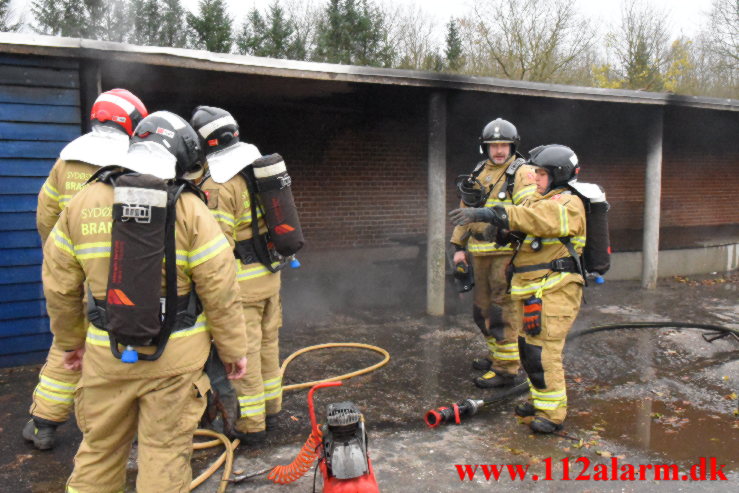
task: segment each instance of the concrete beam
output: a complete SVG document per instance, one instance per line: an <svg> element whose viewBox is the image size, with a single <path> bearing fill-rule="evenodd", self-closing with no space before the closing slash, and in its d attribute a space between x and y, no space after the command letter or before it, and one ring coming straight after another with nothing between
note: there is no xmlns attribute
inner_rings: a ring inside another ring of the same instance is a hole
<svg viewBox="0 0 739 493"><path fill-rule="evenodd" d="M444 315L445 263L446 187L446 141L447 97L445 92L437 91L431 94L429 99L428 170L428 210L427 289L427 314L435 316Z"/></svg>
<svg viewBox="0 0 739 493"><path fill-rule="evenodd" d="M663 131L664 123L664 112L662 108L655 108L648 125L646 170L645 181L644 220L642 271L642 287L646 289L655 289L657 285L658 269L660 214L662 163Z"/></svg>

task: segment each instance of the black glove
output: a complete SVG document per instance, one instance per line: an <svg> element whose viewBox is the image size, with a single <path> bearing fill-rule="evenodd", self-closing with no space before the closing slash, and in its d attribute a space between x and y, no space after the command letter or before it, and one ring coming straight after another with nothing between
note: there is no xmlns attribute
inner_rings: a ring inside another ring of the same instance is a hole
<svg viewBox="0 0 739 493"><path fill-rule="evenodd" d="M459 208L450 212L449 216L452 223L457 226L465 225L470 223L479 222L492 222L492 216L494 215L490 208Z"/></svg>
<svg viewBox="0 0 739 493"><path fill-rule="evenodd" d="M496 206L491 208L492 214L492 218L487 222L489 222L501 229L510 229L508 215L504 207L500 206Z"/></svg>

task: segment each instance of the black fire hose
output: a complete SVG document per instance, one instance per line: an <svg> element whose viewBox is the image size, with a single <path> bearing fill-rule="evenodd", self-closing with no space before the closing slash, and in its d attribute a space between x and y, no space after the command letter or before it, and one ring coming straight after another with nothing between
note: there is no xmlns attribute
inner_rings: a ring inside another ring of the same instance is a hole
<svg viewBox="0 0 739 493"><path fill-rule="evenodd" d="M474 399L468 398L447 406L443 406L427 411L424 417L424 421L431 428L435 428L445 423L452 423L461 424L462 418L470 417L478 413L480 409L496 403L507 401L524 393L528 390L528 382L524 380L506 391L500 393L493 397L485 399ZM568 342L581 336L610 330L656 328L689 328L715 332L720 335L705 340L711 342L717 338L731 335L739 340L739 330L717 325L676 322L637 322L626 324L611 324L595 326L572 334L566 338Z"/></svg>

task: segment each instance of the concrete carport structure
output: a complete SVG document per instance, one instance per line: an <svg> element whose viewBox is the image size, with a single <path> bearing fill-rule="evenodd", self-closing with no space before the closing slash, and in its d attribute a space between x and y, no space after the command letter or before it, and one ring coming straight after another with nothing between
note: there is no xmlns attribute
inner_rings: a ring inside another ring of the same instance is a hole
<svg viewBox="0 0 739 493"><path fill-rule="evenodd" d="M569 144L578 154L583 168L580 180L601 183L608 195L614 255L611 279L641 277L644 287L654 286L657 276L735 269L738 263L739 217L735 193L739 188L739 101L523 82L471 76L279 60L178 49L136 46L88 40L4 33L0 35L0 147L0 250L0 291L5 309L0 312L0 339L11 343L7 353L0 354L0 364L16 364L28 360L4 355L40 354L50 339L43 325L44 310L40 286L40 244L32 242L34 198L61 147L75 135L85 131L90 105L100 91L122 86L138 94L150 110L167 109L188 118L196 104L220 106L230 110L240 123L242 139L257 145L263 153L280 152L288 163L310 254L322 252L334 263L355 262L358 251L373 251L378 258L392 257L393 248L411 241L427 245L426 284L428 313L441 314L444 310L444 253L450 233L445 213L455 205L454 177L469 171L480 158L476 139L485 123L499 116L514 122L522 136L522 151L547 143ZM52 107L66 111L59 133L50 136L47 113L25 111ZM24 326L32 330L35 343L25 346ZM666 258L657 265L658 250ZM30 287L19 296L17 286Z"/></svg>

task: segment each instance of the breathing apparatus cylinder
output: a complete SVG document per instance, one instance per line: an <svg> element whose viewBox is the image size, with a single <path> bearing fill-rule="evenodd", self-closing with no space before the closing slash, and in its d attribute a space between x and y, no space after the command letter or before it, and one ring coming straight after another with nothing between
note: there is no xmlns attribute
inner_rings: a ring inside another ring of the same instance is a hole
<svg viewBox="0 0 739 493"><path fill-rule="evenodd" d="M274 248L278 253L284 256L292 256L304 246L304 239L291 189L291 179L287 172L283 158L278 154L272 154L255 160L252 164L256 185L265 213L265 219Z"/></svg>
<svg viewBox="0 0 739 493"><path fill-rule="evenodd" d="M167 194L165 181L151 175L127 174L117 178L114 190L113 216L109 275L106 295L107 329L118 342L127 346L149 345L160 333L162 327L160 315L161 304L160 299L165 238ZM133 362L129 354L124 362Z"/></svg>
<svg viewBox="0 0 739 493"><path fill-rule="evenodd" d="M590 198L590 208L587 217L586 247L584 250L584 258L586 269L591 272L595 272L602 275L606 273L610 267L610 244L608 222L608 218L607 214L610 207L605 198L605 192L601 195L594 198Z"/></svg>

